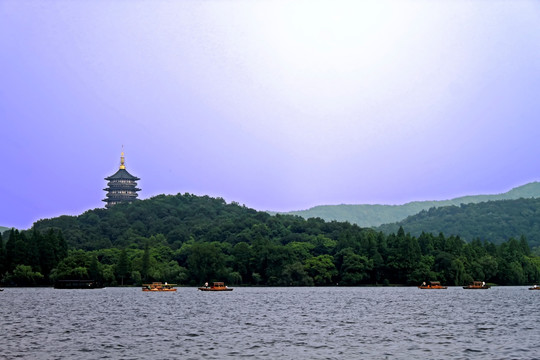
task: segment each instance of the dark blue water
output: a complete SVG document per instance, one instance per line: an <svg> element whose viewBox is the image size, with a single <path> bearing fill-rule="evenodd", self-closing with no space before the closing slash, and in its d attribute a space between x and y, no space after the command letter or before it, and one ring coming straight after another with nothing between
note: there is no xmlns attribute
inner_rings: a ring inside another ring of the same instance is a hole
<svg viewBox="0 0 540 360"><path fill-rule="evenodd" d="M24 288L8 288L0 294L0 358L47 359L228 359L245 358L282 359L540 359L540 291L530 291L525 287L497 287L487 290L465 290L458 288L443 290L422 290L415 288L334 288L237 288L231 292L201 292L193 288L179 288L177 292L149 293L136 288L111 288L91 290L64 290Z"/></svg>

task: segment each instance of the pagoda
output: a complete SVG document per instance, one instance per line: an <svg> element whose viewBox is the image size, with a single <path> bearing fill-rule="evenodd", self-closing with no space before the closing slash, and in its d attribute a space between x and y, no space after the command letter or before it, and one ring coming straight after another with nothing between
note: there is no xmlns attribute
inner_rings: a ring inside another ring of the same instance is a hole
<svg viewBox="0 0 540 360"><path fill-rule="evenodd" d="M106 198L102 201L106 202L105 208L108 208L119 203L131 203L138 197L137 191L142 190L136 187L137 185L136 181L140 180L139 178L132 175L125 169L125 162L124 153L122 150L119 170L114 174L104 179L108 181L107 186L103 191L107 191Z"/></svg>

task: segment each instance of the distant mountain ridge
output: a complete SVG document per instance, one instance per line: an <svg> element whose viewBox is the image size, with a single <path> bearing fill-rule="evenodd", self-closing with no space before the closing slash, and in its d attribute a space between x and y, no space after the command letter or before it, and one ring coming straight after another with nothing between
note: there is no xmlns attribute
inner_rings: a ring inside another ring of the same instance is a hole
<svg viewBox="0 0 540 360"><path fill-rule="evenodd" d="M297 215L307 219L317 217L324 219L326 221L346 221L364 227L376 227L384 224L395 223L403 220L409 216L417 214L423 210L447 206L478 203L497 200L513 200L523 198L540 198L540 182L533 182L514 188L505 193L490 195L473 195L460 197L448 200L434 201L417 201L411 202L401 205L370 205L366 204L352 205L323 205L304 210L287 212L283 214Z"/></svg>
<svg viewBox="0 0 540 360"><path fill-rule="evenodd" d="M6 231L12 229L10 228L5 227L1 226L0 226L0 234L2 234Z"/></svg>
<svg viewBox="0 0 540 360"><path fill-rule="evenodd" d="M447 236L459 236L466 241L471 241L475 239L486 240L495 244L500 244L513 238L518 240L523 234L532 248L540 246L540 198L522 198L507 200L498 200L476 203L462 204L458 206L448 206L424 210L401 221L396 223L382 225L376 229L388 234L395 233L402 227L406 233L419 237L423 232L436 235L441 233Z"/></svg>

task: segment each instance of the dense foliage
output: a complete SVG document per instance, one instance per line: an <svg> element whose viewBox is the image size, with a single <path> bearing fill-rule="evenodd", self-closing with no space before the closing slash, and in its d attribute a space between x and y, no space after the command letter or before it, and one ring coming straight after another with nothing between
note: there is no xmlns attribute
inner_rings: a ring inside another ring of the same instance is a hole
<svg viewBox="0 0 540 360"><path fill-rule="evenodd" d="M477 203L498 200L505 200L525 198L540 198L540 182L533 182L517 187L505 193L493 195L487 195L465 196L448 200L432 201L419 201L411 202L401 205L370 205L366 204L352 205L324 205L318 206L305 210L288 212L287 214L300 216L304 218L318 217L328 221L346 221L364 227L374 227L386 224L398 222L423 210L455 205ZM397 231L398 225L393 231Z"/></svg>
<svg viewBox="0 0 540 360"><path fill-rule="evenodd" d="M475 204L464 204L440 208L434 208L421 212L398 223L383 225L378 229L386 233L396 232L401 227L405 228L412 234L417 236L424 232L437 233L442 232L448 235L459 235L468 241L478 238L499 244L513 237L525 236L528 240L530 246L534 248L540 246L540 199L520 199L516 200L508 200L492 201Z"/></svg>
<svg viewBox="0 0 540 360"><path fill-rule="evenodd" d="M274 216L219 199L184 194L173 196L162 195L132 204L121 204L108 209L94 209L76 217L64 216L37 222L31 230L23 232L12 230L2 239L0 276L5 285L47 285L58 279L96 279L107 285L138 284L145 281L165 281L189 285L195 285L213 281L225 281L230 284L285 286L390 284L416 285L424 281L437 280L449 285L460 285L476 280L504 284L527 284L540 281L540 258L531 255L526 238L511 239L499 245L477 240L467 243L459 237L423 233L417 237L408 234L400 227L396 233L388 235L345 222L327 222L318 218L306 220L298 216L282 215Z"/></svg>

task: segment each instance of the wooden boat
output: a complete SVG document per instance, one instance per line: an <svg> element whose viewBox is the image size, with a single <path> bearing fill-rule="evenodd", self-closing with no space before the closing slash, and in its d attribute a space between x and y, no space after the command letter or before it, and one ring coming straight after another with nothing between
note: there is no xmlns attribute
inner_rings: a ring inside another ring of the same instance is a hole
<svg viewBox="0 0 540 360"><path fill-rule="evenodd" d="M54 285L54 289L92 289L103 288L104 286L100 283L94 280L57 280Z"/></svg>
<svg viewBox="0 0 540 360"><path fill-rule="evenodd" d="M530 290L540 290L540 286L536 285L533 285L533 286L528 289Z"/></svg>
<svg viewBox="0 0 540 360"><path fill-rule="evenodd" d="M447 286L442 286L439 281L431 281L427 284L424 282L422 285L418 286L418 288L423 289L447 289Z"/></svg>
<svg viewBox="0 0 540 360"><path fill-rule="evenodd" d="M177 291L177 289L173 287L177 284L168 284L166 281L164 285L162 282L154 282L150 284L143 284L142 287L142 291L148 292L149 291L153 292L158 291Z"/></svg>
<svg viewBox="0 0 540 360"><path fill-rule="evenodd" d="M234 288L229 288L226 286L225 286L223 282L215 282L211 285L213 286L208 286L208 283L206 283L204 287L199 287L198 290L205 291L232 291L233 289Z"/></svg>
<svg viewBox="0 0 540 360"><path fill-rule="evenodd" d="M473 283L466 286L463 286L463 289L489 289L491 286L485 284L485 282L477 281L473 281Z"/></svg>

